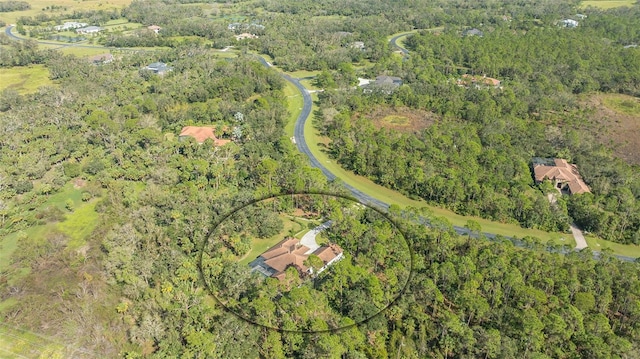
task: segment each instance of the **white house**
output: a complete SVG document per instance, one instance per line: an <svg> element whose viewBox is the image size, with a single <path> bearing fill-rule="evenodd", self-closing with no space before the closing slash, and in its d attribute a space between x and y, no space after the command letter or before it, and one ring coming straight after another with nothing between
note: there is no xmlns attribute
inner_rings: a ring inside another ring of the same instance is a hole
<svg viewBox="0 0 640 359"><path fill-rule="evenodd" d="M56 31L62 31L70 29L76 29L85 27L89 24L86 23L74 22L66 22L62 25L53 26Z"/></svg>
<svg viewBox="0 0 640 359"><path fill-rule="evenodd" d="M104 28L96 26L89 26L87 27L76 29L76 32L79 34L95 34L99 32L104 30Z"/></svg>
<svg viewBox="0 0 640 359"><path fill-rule="evenodd" d="M565 19L560 22L560 23L563 27L572 28L574 28L578 26L578 21L571 19Z"/></svg>

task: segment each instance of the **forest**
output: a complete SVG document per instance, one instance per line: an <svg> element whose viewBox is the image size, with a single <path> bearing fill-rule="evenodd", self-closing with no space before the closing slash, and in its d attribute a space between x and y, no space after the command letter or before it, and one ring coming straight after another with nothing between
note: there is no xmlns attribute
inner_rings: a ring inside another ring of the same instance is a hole
<svg viewBox="0 0 640 359"><path fill-rule="evenodd" d="M593 234L619 243L640 243L640 179L638 165L615 156L612 145L599 142L586 99L593 94L640 95L640 50L624 46L640 42L639 5L621 10L577 9L579 1L393 1L225 1L221 8L241 14L240 23L265 25L258 37L241 44L227 26L232 20L208 12L216 2L134 0L119 11L85 10L21 18L24 33L68 20L107 22L114 18L163 27L157 37L147 33L97 35L96 42L120 46L164 45L152 51L118 51L113 62L96 64L82 57L40 46L34 41L14 41L0 33L0 69L45 68L50 83L30 93L7 88L0 93L0 347L7 346L6 327L37 334L41 357L130 358L632 358L640 356L640 262L621 262L606 248L595 258L592 248L564 253L530 237L519 248L503 237L488 241L471 222L469 235L458 235L448 221L422 208L391 207L386 215L342 202L294 201L292 194L310 192L349 196L340 180L330 181L299 152L286 131L299 107L281 71L311 73L318 90L313 114L315 127L327 138L325 150L343 167L402 193L457 212L530 228L565 231L572 221ZM258 241L287 231L282 221L297 206L316 215L315 220L335 219L324 238L340 245L349 256L308 282L242 279L248 268L237 261ZM532 157L562 157L576 164L592 192L548 202L549 184L534 185L530 166ZM423 117L423 129L400 130L380 126L375 112L397 111ZM404 83L391 93L355 88L359 77L372 79L379 75L399 76ZM208 126L228 144L220 146L179 136L184 126ZM501 88L461 86L458 80L465 74L498 78ZM409 56L398 55L388 41L389 35L420 28L404 40ZM588 17L575 29L562 28L555 23L580 11ZM274 195L283 198L228 217L236 209ZM173 69L161 76L143 68L160 60ZM268 328L244 321L237 311L261 320ZM234 301L221 303L211 290L217 288ZM43 350L45 340L61 344L54 353ZM268 56L278 68L265 67L256 54ZM472 26L483 30L484 36L462 36ZM215 50L231 44L236 46L232 57ZM196 36L194 41L174 41L176 36ZM399 297L394 294L405 278L407 282ZM362 40L363 50L351 45Z"/></svg>

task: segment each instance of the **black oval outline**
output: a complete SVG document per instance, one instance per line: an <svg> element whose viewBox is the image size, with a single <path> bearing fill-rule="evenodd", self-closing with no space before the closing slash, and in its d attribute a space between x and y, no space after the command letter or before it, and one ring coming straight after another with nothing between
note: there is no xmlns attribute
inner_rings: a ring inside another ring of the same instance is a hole
<svg viewBox="0 0 640 359"><path fill-rule="evenodd" d="M213 222L212 228L209 234L203 242L199 250L198 270L202 281L206 289L220 306L227 312L248 323L268 330L272 330L281 333L314 334L331 333L349 329L365 323L371 320L381 314L397 302L406 291L413 277L414 263L415 258L413 248L406 234L398 224L384 211L370 204L363 203L354 197L348 195L319 191L307 191L305 192L291 192L267 195L258 199L254 199L233 209L219 220ZM206 243L209 241L210 237L216 230L221 223L238 211L257 203L268 199L281 197L290 195L322 195L335 197L350 200L356 203L359 203L375 211L384 217L394 225L401 234L408 248L410 257L409 272L406 281L393 300L388 305L369 317L355 323L341 327L317 331L303 330L290 330L269 326L259 323L247 318L232 310L222 303L219 298L215 295L205 279L202 268L202 257L205 252Z"/></svg>

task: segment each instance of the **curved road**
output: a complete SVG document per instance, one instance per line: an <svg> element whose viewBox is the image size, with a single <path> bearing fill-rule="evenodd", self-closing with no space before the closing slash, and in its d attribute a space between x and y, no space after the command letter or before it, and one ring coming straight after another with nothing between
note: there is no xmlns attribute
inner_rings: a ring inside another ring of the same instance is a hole
<svg viewBox="0 0 640 359"><path fill-rule="evenodd" d="M38 44L45 45L52 45L61 47L69 47L88 48L99 49L120 50L134 52L144 52L149 50L130 49L126 49L113 47L108 47L96 45L92 45L69 43L64 43L47 41L39 40L35 40ZM15 41L24 41L28 39L16 36L11 30L16 26L8 25L5 29L5 34L11 39Z"/></svg>
<svg viewBox="0 0 640 359"><path fill-rule="evenodd" d="M320 169L325 176L331 181L335 180L337 177L319 162L311 152L306 142L304 134L304 126L311 113L312 107L312 100L309 91L301 84L299 80L283 73L282 76L296 87L303 97L303 108L295 123L294 138L298 149L309 158L312 166ZM345 183L343 185L351 192L352 196L362 203L387 211L390 206L386 203L364 193ZM59 45L62 47L69 46L87 48L106 48L102 46L74 44L64 45L57 43L36 40L39 44L50 45ZM457 226L453 226L454 231L460 235L468 235L475 238L480 236L464 227ZM406 56L410 51L397 45L397 40L401 37L409 35L407 34L400 34L391 38L391 43L402 51ZM14 35L11 30L15 26L7 26L4 33L13 40L24 41L25 39ZM502 237L509 240L519 247L525 247L528 245L519 239L509 237ZM622 261L632 262L636 260L635 258L621 255L613 255ZM492 233L482 233L483 236L491 240L496 240L498 236ZM271 67L272 65L259 55L257 58L265 67ZM421 224L430 225L429 220L421 216L418 220ZM601 252L593 251L595 259L600 257ZM561 254L571 252L566 250L560 250ZM403 214L403 218L409 216L409 214ZM553 249L549 249L549 251L558 251Z"/></svg>

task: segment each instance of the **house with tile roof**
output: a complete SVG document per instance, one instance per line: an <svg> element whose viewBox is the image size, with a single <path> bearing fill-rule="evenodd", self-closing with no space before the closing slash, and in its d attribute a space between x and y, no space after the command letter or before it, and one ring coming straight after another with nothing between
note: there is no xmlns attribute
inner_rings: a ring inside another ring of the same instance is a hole
<svg viewBox="0 0 640 359"><path fill-rule="evenodd" d="M184 126L179 135L179 140L184 140L189 137L194 138L198 144L204 143L207 139L211 139L216 147L222 146L232 141L230 140L220 139L215 135L213 127L195 126Z"/></svg>
<svg viewBox="0 0 640 359"><path fill-rule="evenodd" d="M305 265L305 262L310 255L316 255L322 260L323 266L317 271L320 273L333 264L343 258L343 250L336 244L324 245L311 252L307 246L302 245L298 239L292 237L288 237L279 242L263 253L249 264L252 272L256 271L267 277L272 277L280 280L284 279L286 270L290 267L294 267L298 272L301 278L305 277L313 273L313 270Z"/></svg>
<svg viewBox="0 0 640 359"><path fill-rule="evenodd" d="M575 164L570 164L564 159L533 158L533 170L535 182L540 183L547 179L552 181L556 188L569 194L577 194L590 192L590 189L582 179Z"/></svg>
<svg viewBox="0 0 640 359"><path fill-rule="evenodd" d="M461 78L457 80L457 84L464 87L468 88L472 86L476 88L486 88L490 87L499 88L501 84L501 81L497 79L488 77L485 75L482 76L476 75L463 74Z"/></svg>

